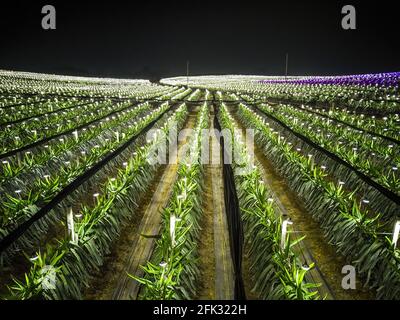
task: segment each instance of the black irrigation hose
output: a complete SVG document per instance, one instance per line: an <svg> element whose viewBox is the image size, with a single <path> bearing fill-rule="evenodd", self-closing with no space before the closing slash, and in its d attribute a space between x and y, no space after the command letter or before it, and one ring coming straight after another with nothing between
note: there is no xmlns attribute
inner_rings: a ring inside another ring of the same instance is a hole
<svg viewBox="0 0 400 320"><path fill-rule="evenodd" d="M227 217L230 239L230 247L233 263L235 280L234 299L237 300L246 300L246 296L242 274L242 255L244 238L243 227L241 218L239 202L236 191L233 171L230 164L225 164L225 160L227 156L224 145L224 138L221 136L221 150L223 165L224 195L225 205ZM214 118L214 126L219 132L222 129L216 116Z"/></svg>
<svg viewBox="0 0 400 320"><path fill-rule="evenodd" d="M111 116L115 114L126 110L130 108L135 104L133 103L128 106L124 108L117 110L115 110L111 112L106 115L83 124L77 127L72 128L55 135L50 136L46 138L39 140L31 144L26 145L20 148L1 154L0 155L0 160L6 158L13 156L19 153L37 146L62 136L67 135L75 131L75 130L79 130L89 126L94 123Z"/></svg>
<svg viewBox="0 0 400 320"><path fill-rule="evenodd" d="M63 200L94 175L109 162L120 154L139 137L144 133L151 129L157 121L159 121L170 108L168 108L154 120L147 125L141 132L139 132L122 145L108 155L91 168L89 169L83 174L78 177L64 188L47 204L34 214L31 218L19 225L16 229L11 232L0 241L0 254L10 246L32 226L36 222L42 218L52 210Z"/></svg>
<svg viewBox="0 0 400 320"><path fill-rule="evenodd" d="M92 102L85 102L85 103L74 105L56 110L40 114L34 115L27 117L11 121L7 122L0 123L0 128L10 125L12 125L35 118L40 117L44 117L42 116L48 115L59 112L71 109L78 107L81 107L87 105L92 104Z"/></svg>
<svg viewBox="0 0 400 320"><path fill-rule="evenodd" d="M371 186L377 190L389 199L398 205L400 205L400 197L390 190L384 187L354 167L353 166L336 155L320 146L302 134L295 131L283 122L275 117L260 110L258 106L255 106L256 109L267 117L274 121L297 137L305 142L315 149L323 153L329 157L333 160L337 162L351 170L363 181Z"/></svg>

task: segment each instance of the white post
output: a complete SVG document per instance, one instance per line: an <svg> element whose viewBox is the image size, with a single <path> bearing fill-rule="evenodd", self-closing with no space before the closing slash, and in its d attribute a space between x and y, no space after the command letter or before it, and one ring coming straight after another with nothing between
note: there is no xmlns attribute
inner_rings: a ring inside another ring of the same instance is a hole
<svg viewBox="0 0 400 320"><path fill-rule="evenodd" d="M287 227L288 225L292 225L293 223L292 221L288 220L284 220L282 224L282 228L281 241L281 248L284 249L286 245Z"/></svg>
<svg viewBox="0 0 400 320"><path fill-rule="evenodd" d="M170 220L170 234L172 247L175 247L175 231L176 219L175 215L171 215Z"/></svg>
<svg viewBox="0 0 400 320"><path fill-rule="evenodd" d="M396 249L397 245L397 244L400 232L400 221L397 221L395 224L395 225L393 233L392 243L395 247Z"/></svg>
<svg viewBox="0 0 400 320"><path fill-rule="evenodd" d="M68 213L67 216L67 221L68 235L73 243L77 242L76 241L74 225L74 217L72 208L70 208Z"/></svg>

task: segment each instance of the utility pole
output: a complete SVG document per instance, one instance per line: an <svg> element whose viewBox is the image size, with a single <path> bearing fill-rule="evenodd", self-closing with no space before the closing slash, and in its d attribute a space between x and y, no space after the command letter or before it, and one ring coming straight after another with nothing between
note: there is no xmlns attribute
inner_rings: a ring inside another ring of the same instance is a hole
<svg viewBox="0 0 400 320"><path fill-rule="evenodd" d="M286 53L286 60L285 75L285 79L287 79L288 75L288 67L289 59L289 55L290 54Z"/></svg>
<svg viewBox="0 0 400 320"><path fill-rule="evenodd" d="M188 59L187 62L187 70L186 74L187 78L187 87L189 84L189 63L190 63Z"/></svg>

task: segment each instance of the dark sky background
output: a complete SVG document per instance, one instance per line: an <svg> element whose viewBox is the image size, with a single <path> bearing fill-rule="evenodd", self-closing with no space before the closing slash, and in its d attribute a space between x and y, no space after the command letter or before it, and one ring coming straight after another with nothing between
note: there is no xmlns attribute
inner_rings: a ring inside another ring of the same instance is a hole
<svg viewBox="0 0 400 320"><path fill-rule="evenodd" d="M115 77L166 77L186 74L186 59L190 60L191 74L243 74L282 75L284 71L285 53L289 53L289 75L343 74L400 71L398 11L393 1L375 1L369 5L366 1L269 1L208 2L204 1L121 1L49 1L9 1L1 3L0 20L0 69L17 70L50 73ZM47 32L41 28L41 7L46 4L53 4L57 11L57 30ZM357 30L346 31L341 28L341 7L346 4L353 4L357 10Z"/></svg>

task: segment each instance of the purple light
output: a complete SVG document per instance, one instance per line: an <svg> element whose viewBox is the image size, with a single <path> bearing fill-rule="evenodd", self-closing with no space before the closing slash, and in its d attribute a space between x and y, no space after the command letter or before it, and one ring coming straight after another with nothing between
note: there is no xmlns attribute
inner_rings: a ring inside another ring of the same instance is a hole
<svg viewBox="0 0 400 320"><path fill-rule="evenodd" d="M395 72L391 73L370 74L360 75L332 76L299 77L286 79L281 78L279 79L272 79L258 81L261 83L266 84L284 84L307 85L325 85L352 86L357 85L364 86L368 85L373 86L377 86L392 87L399 86L400 82L400 72Z"/></svg>

